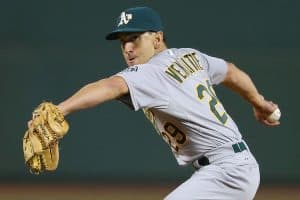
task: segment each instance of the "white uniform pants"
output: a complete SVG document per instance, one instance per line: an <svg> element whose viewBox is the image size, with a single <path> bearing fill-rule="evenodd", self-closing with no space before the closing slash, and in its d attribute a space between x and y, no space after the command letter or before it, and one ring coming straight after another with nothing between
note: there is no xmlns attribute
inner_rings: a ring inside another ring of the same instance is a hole
<svg viewBox="0 0 300 200"><path fill-rule="evenodd" d="M194 172L194 174L186 181L178 187L165 198L165 200L252 200L254 197L259 185L260 179L259 167L252 154L247 150L237 153L229 157L226 157L208 165L202 167Z"/></svg>

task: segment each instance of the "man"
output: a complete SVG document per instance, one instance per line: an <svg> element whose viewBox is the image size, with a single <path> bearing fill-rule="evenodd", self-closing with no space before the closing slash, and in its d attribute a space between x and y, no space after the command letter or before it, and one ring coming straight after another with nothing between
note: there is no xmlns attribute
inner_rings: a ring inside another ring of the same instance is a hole
<svg viewBox="0 0 300 200"><path fill-rule="evenodd" d="M58 105L59 109L66 115L78 110L93 107L109 100L118 99L136 110L142 109L163 139L169 144L174 155L180 165L194 165L195 173L185 182L165 198L169 200L209 199L220 200L230 199L239 200L248 200L253 199L259 185L260 178L258 165L249 148L243 139L235 123L228 114L217 97L212 86L221 83L239 94L253 106L255 118L264 124L271 126L279 125L279 121L271 122L266 119L278 106L272 102L264 100L247 74L240 70L233 64L220 59L206 55L194 49L184 48L177 49L173 48L168 49L164 40L163 27L159 16L153 9L146 7L138 7L128 9L122 12L114 30L105 37L109 40L119 40L124 58L129 67L113 76L86 85L72 96Z"/></svg>

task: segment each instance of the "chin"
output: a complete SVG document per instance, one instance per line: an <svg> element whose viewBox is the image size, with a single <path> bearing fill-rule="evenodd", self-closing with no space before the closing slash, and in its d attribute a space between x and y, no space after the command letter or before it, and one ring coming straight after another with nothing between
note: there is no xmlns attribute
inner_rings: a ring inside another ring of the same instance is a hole
<svg viewBox="0 0 300 200"><path fill-rule="evenodd" d="M128 61L127 64L129 66L133 66L138 64L140 64L136 62L132 62Z"/></svg>

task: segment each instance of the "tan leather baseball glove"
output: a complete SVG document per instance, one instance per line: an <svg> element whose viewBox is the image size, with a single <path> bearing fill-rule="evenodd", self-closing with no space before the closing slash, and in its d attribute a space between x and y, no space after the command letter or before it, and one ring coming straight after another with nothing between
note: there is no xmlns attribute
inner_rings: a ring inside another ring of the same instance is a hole
<svg viewBox="0 0 300 200"><path fill-rule="evenodd" d="M23 140L23 150L24 154L25 162L29 169L32 173L39 174L44 171L52 171L56 169L58 165L59 159L59 142L67 132L69 128L69 126L63 115L57 107L57 106L49 102L43 102L33 111L32 118L31 122L28 129L25 133Z"/></svg>

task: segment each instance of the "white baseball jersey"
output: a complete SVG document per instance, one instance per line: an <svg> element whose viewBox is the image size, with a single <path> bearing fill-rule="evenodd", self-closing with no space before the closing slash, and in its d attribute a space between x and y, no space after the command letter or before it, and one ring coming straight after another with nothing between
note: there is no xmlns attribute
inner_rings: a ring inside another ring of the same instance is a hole
<svg viewBox="0 0 300 200"><path fill-rule="evenodd" d="M241 135L236 125L224 108L215 93L212 86L221 82L225 77L227 70L227 65L224 60L206 55L194 49L186 48L176 49L175 48L165 50L151 58L147 63L130 67L117 74L125 79L129 89L129 95L120 99L121 101L129 103L134 110L142 109L147 117L152 123L157 131L170 146L175 157L180 165L185 165L200 157L206 152L226 143L240 141Z"/></svg>

